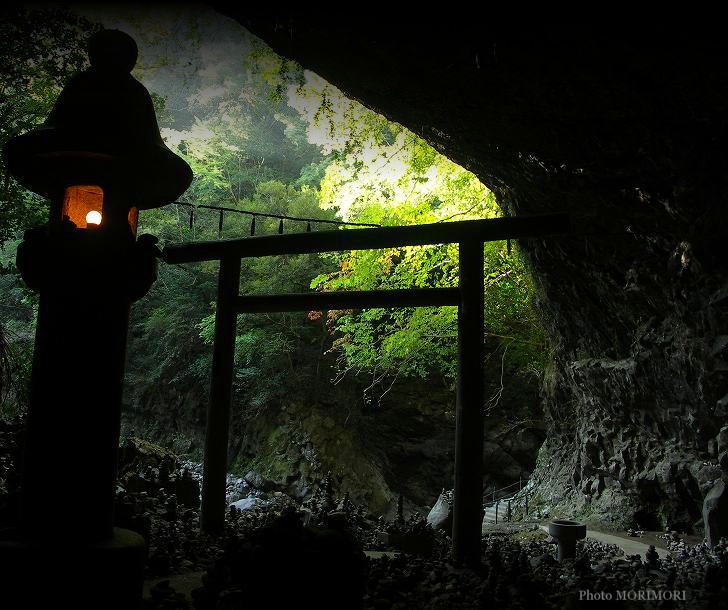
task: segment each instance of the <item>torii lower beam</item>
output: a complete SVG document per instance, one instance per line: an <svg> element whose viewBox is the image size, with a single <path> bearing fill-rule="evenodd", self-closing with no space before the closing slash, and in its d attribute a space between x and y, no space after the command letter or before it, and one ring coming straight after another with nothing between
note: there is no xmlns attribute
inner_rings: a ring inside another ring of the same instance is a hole
<svg viewBox="0 0 728 610"><path fill-rule="evenodd" d="M479 564L482 516L483 388L483 242L540 237L569 231L569 218L564 214L533 217L518 217L367 229L325 231L173 245L165 248L163 256L168 263L185 263L220 259L212 375L205 447L201 527L210 534L223 532L226 508L225 495L236 318L238 313L295 311L383 307L458 306L458 376L456 418L455 483L453 514L453 556L456 561L472 565ZM446 243L459 243L459 288L267 295L239 295L240 258L250 257L396 247Z"/></svg>

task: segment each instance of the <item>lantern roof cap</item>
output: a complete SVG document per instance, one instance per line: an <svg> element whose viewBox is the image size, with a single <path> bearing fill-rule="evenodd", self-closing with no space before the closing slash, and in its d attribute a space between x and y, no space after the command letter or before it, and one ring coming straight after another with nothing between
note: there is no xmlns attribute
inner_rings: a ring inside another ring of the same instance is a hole
<svg viewBox="0 0 728 610"><path fill-rule="evenodd" d="M115 71L130 73L136 63L138 55L138 47L133 38L124 32L112 29L104 29L92 35L88 42L88 55L91 66L96 70Z"/></svg>
<svg viewBox="0 0 728 610"><path fill-rule="evenodd" d="M188 164L166 146L161 137L151 96L145 87L130 74L138 55L137 45L131 36L118 30L101 30L90 37L87 45L91 67L72 77L65 86L44 124L9 141L4 151L10 173L22 184L32 191L47 197L59 197L68 185L95 184L116 194L116 199L139 209L159 207L175 200L190 186L193 174Z"/></svg>

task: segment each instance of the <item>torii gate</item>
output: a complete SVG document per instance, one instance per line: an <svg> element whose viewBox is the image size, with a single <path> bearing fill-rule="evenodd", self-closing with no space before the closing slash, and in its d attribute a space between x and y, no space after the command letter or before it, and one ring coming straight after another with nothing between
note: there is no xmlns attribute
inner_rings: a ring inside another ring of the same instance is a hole
<svg viewBox="0 0 728 610"><path fill-rule="evenodd" d="M220 260L211 382L204 453L201 528L211 534L223 532L226 507L226 477L237 314L242 313L397 307L458 306L458 367L456 409L455 478L452 539L454 560L472 565L479 564L482 520L483 384L483 309L484 303L483 242L540 237L569 231L569 218L564 214L529 217L517 217L366 229L326 231L180 244L165 247L163 257L170 264ZM262 256L386 248L445 243L459 243L459 287L451 288L299 293L275 295L239 295L241 259Z"/></svg>

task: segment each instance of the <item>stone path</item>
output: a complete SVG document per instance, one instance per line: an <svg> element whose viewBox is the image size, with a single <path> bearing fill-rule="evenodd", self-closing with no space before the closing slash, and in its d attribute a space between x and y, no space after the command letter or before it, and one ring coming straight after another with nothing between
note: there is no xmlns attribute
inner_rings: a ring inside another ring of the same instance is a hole
<svg viewBox="0 0 728 610"><path fill-rule="evenodd" d="M623 549L626 555L640 554L643 558L649 547L649 545L639 541L639 538L630 539L589 529L587 527L587 537L605 543L614 544ZM667 550L657 547L655 547L660 558L667 557L669 554ZM546 525L540 525L541 529L548 533L548 529Z"/></svg>

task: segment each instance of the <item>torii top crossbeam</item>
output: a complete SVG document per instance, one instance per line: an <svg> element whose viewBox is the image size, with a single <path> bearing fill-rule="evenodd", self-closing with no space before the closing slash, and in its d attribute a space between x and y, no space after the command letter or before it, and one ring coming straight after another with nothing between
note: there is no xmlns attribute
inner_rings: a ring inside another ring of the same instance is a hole
<svg viewBox="0 0 728 610"><path fill-rule="evenodd" d="M336 230L261 236L235 239L197 242L167 246L164 250L164 259L169 263L186 263L213 260L229 257L245 258L261 256L385 248L431 244L460 243L472 240L481 242L540 237L568 231L569 217L565 214L548 215L527 217L514 217L363 229Z"/></svg>

